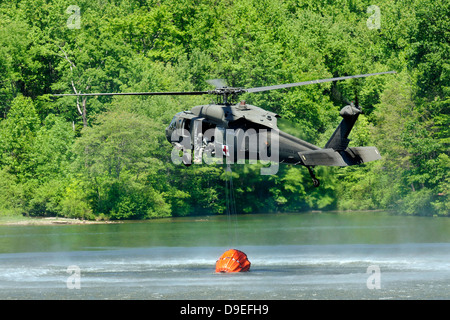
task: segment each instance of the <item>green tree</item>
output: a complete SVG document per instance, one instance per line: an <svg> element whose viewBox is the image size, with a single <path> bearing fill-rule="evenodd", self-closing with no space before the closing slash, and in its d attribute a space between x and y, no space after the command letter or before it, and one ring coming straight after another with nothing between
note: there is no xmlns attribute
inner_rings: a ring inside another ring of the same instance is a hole
<svg viewBox="0 0 450 320"><path fill-rule="evenodd" d="M35 137L40 125L40 120L37 114L34 103L31 98L27 98L20 95L13 100L6 119L0 122L0 143L1 165L8 167L10 172L18 176L20 180L33 176L34 166L32 159L29 156Z"/></svg>
<svg viewBox="0 0 450 320"><path fill-rule="evenodd" d="M75 133L73 132L71 124L52 114L45 119L43 124L37 132L28 156L33 162L33 175L26 180L24 184L29 191L28 202L26 209L27 214L36 215L40 216L45 215L52 216L65 214L60 205L65 195L64 191L68 183L71 161L71 150L74 140Z"/></svg>
<svg viewBox="0 0 450 320"><path fill-rule="evenodd" d="M96 196L94 207L94 212L109 215L116 219L129 219L159 217L170 215L170 207L166 202L163 195L154 189L152 185L147 182L147 176L162 163L151 155L158 147L157 137L154 131L154 121L144 117L124 112L111 112L98 116L94 127L84 129L81 136L75 143L75 152L77 159L77 171L84 175L91 186L93 192Z"/></svg>
<svg viewBox="0 0 450 320"><path fill-rule="evenodd" d="M206 80L224 78L230 86L253 87L362 73L396 70L399 74L243 95L247 102L277 113L294 124L288 131L320 146L324 145L339 122L338 110L357 96L364 112L351 133L352 145L376 145L384 159L363 166L347 168L315 168L322 181L321 188L312 188L307 171L299 167L281 166L277 176L259 175L260 165L233 166L234 199L239 213L301 211L315 209L391 209L404 214L448 215L450 71L449 16L450 5L444 0L379 1L381 28L367 28L369 0L312 1L242 0L217 2L213 0L109 1L78 0L76 4L80 10L80 28L69 28L67 23L71 13L65 0L13 0L0 2L0 170L2 210L39 215L62 215L79 218L135 219L173 215L226 213L229 176L223 166L178 166L170 162L171 145L164 138L164 129L177 112L210 102L211 96L78 97L50 98L49 93L184 91L212 89Z"/></svg>

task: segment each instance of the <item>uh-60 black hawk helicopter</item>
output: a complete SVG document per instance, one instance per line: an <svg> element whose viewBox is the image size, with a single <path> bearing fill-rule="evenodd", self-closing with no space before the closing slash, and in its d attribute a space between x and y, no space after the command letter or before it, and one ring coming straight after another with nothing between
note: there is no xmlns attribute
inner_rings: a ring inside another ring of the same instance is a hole
<svg viewBox="0 0 450 320"><path fill-rule="evenodd" d="M190 110L177 113L165 131L167 140L174 146L171 160L181 162L187 166L204 161L208 163L222 161L224 156L228 163L245 163L245 158L249 161L269 161L277 167L279 163L305 166L309 172L315 187L319 187L319 181L315 176L313 170L314 166L350 166L380 159L381 157L376 147L348 147L349 141L348 136L362 110L357 101L346 106L340 111L342 120L323 148L317 146L279 130L277 123L278 114L247 104L243 101L235 102L239 95L245 93L253 93L356 78L360 78L384 74L395 73L395 71L356 75L252 88L246 88L226 87L220 80L212 81L216 86L215 90L186 92L147 92L113 93L59 94L54 96L157 95L214 95L222 100L215 103L205 105L195 106ZM261 174L273 174L277 171L271 170L263 171L263 167Z"/></svg>

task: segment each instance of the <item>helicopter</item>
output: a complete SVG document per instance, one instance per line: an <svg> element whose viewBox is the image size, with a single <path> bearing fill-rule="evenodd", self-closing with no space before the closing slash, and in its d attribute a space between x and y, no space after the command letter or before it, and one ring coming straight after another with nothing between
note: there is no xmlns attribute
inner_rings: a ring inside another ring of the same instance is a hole
<svg viewBox="0 0 450 320"><path fill-rule="evenodd" d="M381 159L381 155L376 147L371 146L349 147L349 135L362 110L357 100L347 105L340 110L341 121L323 148L315 145L282 131L278 128L277 121L282 116L247 103L243 100L236 102L240 94L247 93L253 93L349 79L396 73L395 71L382 72L339 77L251 88L227 87L219 78L209 82L217 88L206 91L164 92L85 93L81 94L54 94L54 96L102 96L125 95L213 95L218 98L216 102L205 105L194 106L191 110L182 111L175 114L165 131L166 138L173 147L171 156L174 163L182 163L186 166L204 163L223 163L224 158L228 164L237 163L245 164L258 162L270 163L270 167L261 168L261 174L276 174L279 164L300 165L307 168L314 186L318 187L320 183L313 170L315 166L351 166Z"/></svg>

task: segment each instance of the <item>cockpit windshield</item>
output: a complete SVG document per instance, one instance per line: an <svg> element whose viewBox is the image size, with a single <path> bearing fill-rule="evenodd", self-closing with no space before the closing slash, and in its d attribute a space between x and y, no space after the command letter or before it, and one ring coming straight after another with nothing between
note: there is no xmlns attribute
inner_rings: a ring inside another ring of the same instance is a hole
<svg viewBox="0 0 450 320"><path fill-rule="evenodd" d="M183 121L183 118L180 117L181 111L174 116L169 125L166 129L166 137L169 142L173 142L172 139L172 134L176 129L177 131L177 124L180 128Z"/></svg>
<svg viewBox="0 0 450 320"><path fill-rule="evenodd" d="M179 114L175 115L171 121L168 127L170 130L174 130L176 128L176 124L177 116Z"/></svg>

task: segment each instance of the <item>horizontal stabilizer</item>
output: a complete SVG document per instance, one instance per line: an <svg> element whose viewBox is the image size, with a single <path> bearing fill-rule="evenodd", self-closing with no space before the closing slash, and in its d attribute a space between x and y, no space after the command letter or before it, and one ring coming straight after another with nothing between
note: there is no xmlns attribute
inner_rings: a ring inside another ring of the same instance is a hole
<svg viewBox="0 0 450 320"><path fill-rule="evenodd" d="M376 147L352 147L342 151L335 151L334 149L330 148L301 152L298 153L304 165L311 166L320 166L318 165L327 166L346 166L355 165L367 162L382 159Z"/></svg>

